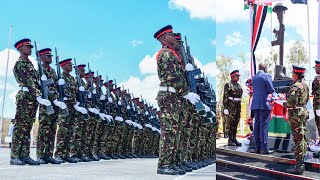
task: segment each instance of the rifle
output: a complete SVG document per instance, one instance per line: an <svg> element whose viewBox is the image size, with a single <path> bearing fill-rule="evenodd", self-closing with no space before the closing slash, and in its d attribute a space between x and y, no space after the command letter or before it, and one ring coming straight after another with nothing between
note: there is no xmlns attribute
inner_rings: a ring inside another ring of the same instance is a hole
<svg viewBox="0 0 320 180"><path fill-rule="evenodd" d="M109 85L108 76L106 76L106 80L107 84L106 91L107 97L106 97L107 99L104 104L104 106L107 110L108 115L111 115L112 109L112 103L109 102L109 98L111 97L110 89ZM115 124L113 120L109 123L111 126L114 126Z"/></svg>
<svg viewBox="0 0 320 180"><path fill-rule="evenodd" d="M119 89L118 91L117 86L116 79L114 79L115 89L116 98L117 110L117 116L120 117L121 117L122 113L122 105L121 100L119 96ZM120 124L120 126L124 126L124 122L122 121Z"/></svg>
<svg viewBox="0 0 320 180"><path fill-rule="evenodd" d="M88 64L88 71L90 72L88 72L90 76L89 75L90 83L90 90L89 90L91 94L91 98L92 108L96 108L97 106L97 95L98 94L94 93L95 89L92 75L92 71L91 71L89 63ZM95 116L96 118L100 118L100 117L97 113Z"/></svg>
<svg viewBox="0 0 320 180"><path fill-rule="evenodd" d="M39 56L39 51L37 50L37 46L36 42L34 42L35 46L36 58L39 70L40 79L40 83L41 89L42 98L48 100L48 92L49 94L48 86L54 83L52 79L42 80L41 79L42 75L44 75L43 67ZM46 106L46 111L48 115L53 114L54 112L54 110L52 106L50 105L51 106Z"/></svg>
<svg viewBox="0 0 320 180"><path fill-rule="evenodd" d="M191 64L195 67L196 68L192 70L186 71L186 77L189 91L192 92L196 93L197 83L196 79L193 77L198 76L202 73L201 72L200 69L195 66L194 66L194 62L193 58L190 53L190 47L188 46L186 36L185 39L187 50L187 54L186 52L183 43L181 43L180 49L182 54L182 58L184 63L184 65ZM206 114L205 109L201 101L198 101L195 105L197 113L200 115L204 115Z"/></svg>
<svg viewBox="0 0 320 180"><path fill-rule="evenodd" d="M77 96L80 104L79 105L79 106L84 108L85 106L85 94L86 96L85 92L79 91L78 92ZM75 67L74 65L75 70L76 78L78 86L78 87L82 86L81 82L80 73L79 75L79 70L76 63L76 59L74 57ZM88 113L87 114L83 114L83 116L84 120L88 120L90 117Z"/></svg>
<svg viewBox="0 0 320 180"><path fill-rule="evenodd" d="M58 93L59 95L58 100L62 102L64 102L64 97L66 97L65 92L65 87L66 89L68 85L66 84L62 85L58 85ZM58 80L61 79L61 72L59 62L59 57L57 53L57 49L55 47L55 55L57 71L57 76ZM69 114L67 107L66 109L62 109L60 113L63 117L68 116L66 115L70 115Z"/></svg>

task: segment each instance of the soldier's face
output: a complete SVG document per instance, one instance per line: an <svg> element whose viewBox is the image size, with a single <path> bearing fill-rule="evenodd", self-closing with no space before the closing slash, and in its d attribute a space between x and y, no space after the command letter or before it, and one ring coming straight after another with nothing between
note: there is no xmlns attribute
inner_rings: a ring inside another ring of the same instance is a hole
<svg viewBox="0 0 320 180"><path fill-rule="evenodd" d="M79 69L79 74L82 79L85 75L85 70L83 69Z"/></svg>
<svg viewBox="0 0 320 180"><path fill-rule="evenodd" d="M232 79L233 81L238 82L239 80L239 76L233 76Z"/></svg>
<svg viewBox="0 0 320 180"><path fill-rule="evenodd" d="M69 63L67 64L63 66L62 65L63 70L68 71L66 72L71 72L72 70L72 65L73 64Z"/></svg>
<svg viewBox="0 0 320 180"><path fill-rule="evenodd" d="M165 38L168 44L172 46L172 47L177 46L176 43L177 43L173 33L166 33L165 36Z"/></svg>
<svg viewBox="0 0 320 180"><path fill-rule="evenodd" d="M318 74L320 74L320 67L315 67L315 72Z"/></svg>
<svg viewBox="0 0 320 180"><path fill-rule="evenodd" d="M20 52L26 55L31 55L32 51L32 46L27 45L23 45L22 47L21 45Z"/></svg>
<svg viewBox="0 0 320 180"><path fill-rule="evenodd" d="M50 55L45 55L41 56L41 58L42 59L44 63L49 64L53 63L52 62L52 56Z"/></svg>
<svg viewBox="0 0 320 180"><path fill-rule="evenodd" d="M298 79L298 75L296 73L292 73L292 78L295 83Z"/></svg>

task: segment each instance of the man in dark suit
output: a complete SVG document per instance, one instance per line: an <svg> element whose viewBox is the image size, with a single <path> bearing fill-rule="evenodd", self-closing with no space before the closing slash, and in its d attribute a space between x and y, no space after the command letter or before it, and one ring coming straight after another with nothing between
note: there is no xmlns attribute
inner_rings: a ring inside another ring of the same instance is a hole
<svg viewBox="0 0 320 180"><path fill-rule="evenodd" d="M259 64L259 70L257 74L252 78L253 96L251 107L252 112L253 110L255 123L254 124L254 136L256 147L255 152L263 154L270 154L271 152L267 149L269 123L270 121L270 115L272 108L270 104L270 100L268 99L268 95L275 92L272 82L272 77L267 71L267 66L264 64Z"/></svg>

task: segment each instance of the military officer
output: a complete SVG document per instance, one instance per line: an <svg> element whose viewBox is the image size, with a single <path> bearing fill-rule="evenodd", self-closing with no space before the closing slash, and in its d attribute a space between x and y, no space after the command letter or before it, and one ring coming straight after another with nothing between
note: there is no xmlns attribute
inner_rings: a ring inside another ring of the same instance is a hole
<svg viewBox="0 0 320 180"><path fill-rule="evenodd" d="M227 130L229 138L228 141L228 145L233 146L241 146L241 143L238 142L236 138L237 130L238 125L240 120L241 106L241 99L243 91L241 85L238 83L240 74L239 75L239 70L235 70L230 73L231 79L231 81L225 84L224 88L223 101L224 112L227 123Z"/></svg>
<svg viewBox="0 0 320 180"><path fill-rule="evenodd" d="M57 125L57 121L59 113L58 106L62 109L66 109L66 104L57 100L58 96L57 89L57 84L64 84L64 80L62 79L58 81L56 73L54 69L50 65L52 62L52 56L50 47L40 50L38 54L42 62L43 72L47 79L52 79L54 83L48 86L49 92L49 100L55 104L54 111L56 111L52 114L48 115L46 111L46 106L40 104L39 115L39 126L38 131L37 150L37 154L38 160L41 164L45 164L49 163L54 164L60 164L60 162L52 158L53 154L55 138Z"/></svg>
<svg viewBox="0 0 320 180"><path fill-rule="evenodd" d="M320 137L320 61L315 61L315 67L314 67L316 74L317 74L312 83L312 94L314 97L313 102L313 106L315 117L315 121L317 125L319 135L317 136Z"/></svg>
<svg viewBox="0 0 320 180"><path fill-rule="evenodd" d="M179 168L174 164L176 156L177 146L179 143L179 123L181 119L180 115L182 110L180 106L184 98L188 99L193 105L200 100L199 95L187 91L187 85L184 67L183 67L180 59L173 48L177 44L172 30L172 26L169 25L162 28L155 33L154 36L162 45L162 49L157 53L157 64L158 76L160 80L160 86L157 98L161 113L161 122L160 153L157 174L168 174L170 175L185 174L185 171Z"/></svg>
<svg viewBox="0 0 320 180"><path fill-rule="evenodd" d="M293 65L292 80L293 78L294 83L291 87L288 94L287 101L284 105L288 108L289 114L289 122L291 129L293 137L296 147L295 151L296 165L290 169L286 170L289 173L302 175L305 169L304 162L304 158L306 154L307 147L306 130L306 124L309 115L307 110L306 105L309 99L309 89L307 85L304 80L305 68Z"/></svg>
<svg viewBox="0 0 320 180"><path fill-rule="evenodd" d="M21 89L18 92L16 96L16 112L15 117L16 123L13 132L12 145L11 152L10 165L23 165L27 164L32 165L40 165L40 163L30 158L30 132L34 123L36 115L36 110L39 103L47 106L51 106L51 102L49 100L41 98L41 91L38 83L39 79L36 71L32 63L28 58L31 54L33 46L30 39L23 39L15 43L15 48L19 51L20 55L14 66L13 71L15 78Z"/></svg>

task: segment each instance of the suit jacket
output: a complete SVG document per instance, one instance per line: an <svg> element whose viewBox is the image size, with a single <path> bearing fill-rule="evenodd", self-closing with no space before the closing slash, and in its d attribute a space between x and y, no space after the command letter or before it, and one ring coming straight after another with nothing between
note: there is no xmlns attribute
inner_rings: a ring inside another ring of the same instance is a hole
<svg viewBox="0 0 320 180"><path fill-rule="evenodd" d="M264 71L259 70L257 74L252 78L253 95L252 97L251 110L255 110L259 109L264 110L271 110L272 108L267 100L269 94L271 94L275 91L272 82L272 78L271 74L263 72Z"/></svg>

